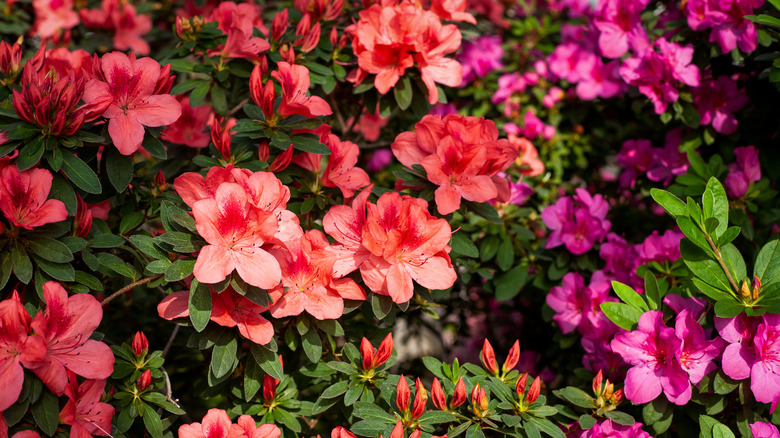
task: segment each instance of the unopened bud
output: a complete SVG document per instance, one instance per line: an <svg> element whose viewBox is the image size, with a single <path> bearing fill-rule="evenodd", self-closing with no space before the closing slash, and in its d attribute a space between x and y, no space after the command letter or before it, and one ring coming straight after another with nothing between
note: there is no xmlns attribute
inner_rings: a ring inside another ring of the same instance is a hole
<svg viewBox="0 0 780 438"><path fill-rule="evenodd" d="M151 371L152 370L148 369L142 373L137 382L137 386L140 391L142 391L149 387L151 383Z"/></svg>
<svg viewBox="0 0 780 438"><path fill-rule="evenodd" d="M538 398L540 394L541 385L541 381L539 377L536 377L531 385L528 392L526 396L526 400L528 404L534 403Z"/></svg>
<svg viewBox="0 0 780 438"><path fill-rule="evenodd" d="M481 388L479 384L476 384L472 390L471 395L471 401L474 414L478 416L484 416L488 408L489 404L485 390Z"/></svg>
<svg viewBox="0 0 780 438"><path fill-rule="evenodd" d="M268 171L271 172L279 172L287 168L291 161L293 153L293 144L289 145L288 149L274 159L270 164Z"/></svg>
<svg viewBox="0 0 780 438"><path fill-rule="evenodd" d="M268 141L264 140L262 140L258 148L258 158L260 161L267 162L268 159L270 154L270 150L269 146Z"/></svg>
<svg viewBox="0 0 780 438"><path fill-rule="evenodd" d="M83 199L77 193L77 209L73 224L75 235L82 238L86 237L89 233L91 229L93 218L92 213Z"/></svg>
<svg viewBox="0 0 780 438"><path fill-rule="evenodd" d="M271 32L271 37L272 41L279 41L286 31L289 24L289 14L287 9L285 9L280 12L277 12L272 21Z"/></svg>
<svg viewBox="0 0 780 438"><path fill-rule="evenodd" d="M740 295L744 298L747 298L751 296L751 291L749 286L746 281L747 280L743 280L740 291Z"/></svg>
<svg viewBox="0 0 780 438"><path fill-rule="evenodd" d="M513 345L509 351L506 359L502 366L502 372L505 373L511 370L515 367L519 360L520 355L520 351L519 340L517 340Z"/></svg>
<svg viewBox="0 0 780 438"><path fill-rule="evenodd" d="M428 398L428 394L426 390L423 386L419 378L417 378L415 386L415 395L411 415L412 413L412 418L419 418L423 413L425 409Z"/></svg>
<svg viewBox="0 0 780 438"><path fill-rule="evenodd" d="M166 190L168 186L168 184L164 174L162 170L159 170L155 176L155 182L158 188L161 192Z"/></svg>
<svg viewBox="0 0 780 438"><path fill-rule="evenodd" d="M607 379L605 385L604 384L603 398L607 400L611 398L614 392L614 384L612 383Z"/></svg>
<svg viewBox="0 0 780 438"><path fill-rule="evenodd" d="M398 382L396 392L396 402L398 407L401 412L407 412L409 407L410 389L406 381L405 377L401 375Z"/></svg>
<svg viewBox="0 0 780 438"><path fill-rule="evenodd" d="M598 373L594 378L592 383L592 387L593 391L596 396L597 397L601 395L602 386L603 382L603 374L601 370L600 369Z"/></svg>
<svg viewBox="0 0 780 438"><path fill-rule="evenodd" d="M528 375L529 374L525 373L518 379L516 386L516 392L518 396L521 400L525 392L525 390L527 383L527 379Z"/></svg>
<svg viewBox="0 0 780 438"><path fill-rule="evenodd" d="M622 388L616 391L615 391L610 400L611 403L616 406L621 403L624 398L624 392Z"/></svg>
<svg viewBox="0 0 780 438"><path fill-rule="evenodd" d="M139 357L142 356L148 352L149 345L148 340L144 333L142 331L138 331L134 336L131 344L131 348L135 356Z"/></svg>
<svg viewBox="0 0 780 438"><path fill-rule="evenodd" d="M487 339L485 339L481 353L481 357L483 364L488 371L494 375L498 375L498 368L496 360L494 351L491 345Z"/></svg>
<svg viewBox="0 0 780 438"><path fill-rule="evenodd" d="M392 354L393 348L393 340L392 333L389 333L383 340L377 350L375 357L373 366L378 367L382 365L388 361Z"/></svg>
<svg viewBox="0 0 780 438"><path fill-rule="evenodd" d="M467 396L466 387L463 379L461 378L456 385L450 405L451 409L454 409L462 405L466 400Z"/></svg>
<svg viewBox="0 0 780 438"><path fill-rule="evenodd" d="M321 34L321 27L319 22L314 25L309 33L307 33L303 40L301 47L301 51L304 53L310 52L316 48L319 43L320 38Z"/></svg>
<svg viewBox="0 0 780 438"><path fill-rule="evenodd" d="M446 396L442 388L440 383L436 377L434 377L431 390L431 398L433 402L434 406L443 411L447 411L446 400Z"/></svg>
<svg viewBox="0 0 780 438"><path fill-rule="evenodd" d="M271 402L275 397L276 388L278 381L270 375L266 374L263 379L263 387L262 391L263 395L263 399L267 402Z"/></svg>
<svg viewBox="0 0 780 438"><path fill-rule="evenodd" d="M362 359L362 366L364 370L369 370L373 368L374 360L374 348L372 344L363 336L360 347L360 351Z"/></svg>
<svg viewBox="0 0 780 438"><path fill-rule="evenodd" d="M759 293L762 286L761 279L756 276L754 276L753 282L752 297L753 301L757 301L759 297Z"/></svg>
<svg viewBox="0 0 780 438"><path fill-rule="evenodd" d="M311 28L311 15L307 13L301 18L296 28L296 36L303 36L308 34Z"/></svg>

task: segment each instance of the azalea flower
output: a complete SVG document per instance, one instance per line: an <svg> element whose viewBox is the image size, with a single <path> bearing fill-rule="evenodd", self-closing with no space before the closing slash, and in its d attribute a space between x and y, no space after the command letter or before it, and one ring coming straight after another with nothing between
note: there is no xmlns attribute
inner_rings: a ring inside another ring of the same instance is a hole
<svg viewBox="0 0 780 438"><path fill-rule="evenodd" d="M298 315L305 311L317 319L338 319L343 313L344 299L365 300L365 292L350 278L334 279L332 275L333 267L333 258L324 249L329 245L324 233L314 230L309 230L299 239L285 243L285 247L272 250L272 254L277 258L282 269L282 283L270 292L274 303L270 310L275 318Z"/></svg>
<svg viewBox="0 0 780 438"><path fill-rule="evenodd" d="M182 112L180 118L166 128L163 132L161 138L171 143L180 144L195 148L204 148L208 146L210 138L209 133L205 131L212 111L209 106L204 105L192 107L190 104L188 96L180 95L175 98L181 103Z"/></svg>
<svg viewBox="0 0 780 438"><path fill-rule="evenodd" d="M81 9L80 13L85 27L107 29L114 32L114 38L113 45L114 49L123 51L128 49L140 55L148 55L150 51L150 46L142 37L152 29L152 20L148 15L138 14L134 6L129 1L111 0L103 0L99 9Z"/></svg>
<svg viewBox="0 0 780 438"><path fill-rule="evenodd" d="M181 104L172 96L160 90L168 81L167 75L162 72L158 63L150 58L136 59L133 53L130 57L120 52L111 52L102 56L99 74L106 79L93 78L85 85L84 100L87 104L101 100L106 100L112 102L103 115L109 119L108 130L114 144L123 155L130 155L141 147L144 136L144 126L156 127L171 125L181 116Z"/></svg>
<svg viewBox="0 0 780 438"><path fill-rule="evenodd" d="M218 293L211 289L212 308L210 318L214 322L224 327L238 327L239 333L248 340L260 345L265 345L273 339L274 332L272 324L260 314L268 309L255 303L234 291L233 287L228 287L225 291ZM157 308L159 316L167 320L189 316L189 291L181 291L170 294L159 303Z"/></svg>
<svg viewBox="0 0 780 438"><path fill-rule="evenodd" d="M568 273L563 277L562 285L551 288L545 302L557 313L552 318L559 326L564 334L570 333L576 329L583 334L591 332L606 324L611 324L601 311L600 305L605 302L616 302L615 297L609 297L610 282L602 281L597 277L586 287L582 276L578 273Z"/></svg>
<svg viewBox="0 0 780 438"><path fill-rule="evenodd" d="M770 423L762 422L756 422L749 425L754 438L776 438L780 437L780 432L776 426Z"/></svg>
<svg viewBox="0 0 780 438"><path fill-rule="evenodd" d="M282 99L278 110L278 114L284 117L295 115L301 115L309 118L328 115L332 114L332 110L326 101L320 97L316 96L306 96L310 84L309 71L306 67L299 65L292 65L286 62L279 62L277 65L277 70L272 72L271 76L279 81L282 89Z"/></svg>
<svg viewBox="0 0 780 438"><path fill-rule="evenodd" d="M19 294L15 290L9 298L0 302L0 412L4 411L18 400L24 381L24 374L23 367L33 369L43 364L46 353L46 346L42 337L37 335L31 335L31 318L20 301Z"/></svg>
<svg viewBox="0 0 780 438"><path fill-rule="evenodd" d="M251 2L237 4L231 1L224 1L219 3L207 18L205 22L218 22L218 28L226 34L227 38L224 46L218 49L209 50L209 56L220 55L222 59L233 58L244 58L257 61L261 60L260 53L270 49L270 44L264 39L254 36L255 27L267 34L260 18L262 10L259 6Z"/></svg>
<svg viewBox="0 0 780 438"><path fill-rule="evenodd" d="M33 0L33 6L35 14L34 34L39 36L43 39L48 39L56 35L61 31L71 29L79 24L79 16L74 9L74 0Z"/></svg>
<svg viewBox="0 0 780 438"><path fill-rule="evenodd" d="M681 349L682 341L675 335L675 330L667 327L663 321L663 314L659 311L647 311L640 318L637 330L616 335L611 344L612 349L632 366L626 374L624 391L627 398L636 404L647 403L653 400L663 392L671 402L680 405L686 404L690 399L692 392L688 376L674 355Z"/></svg>
<svg viewBox="0 0 780 438"><path fill-rule="evenodd" d="M37 314L30 324L35 333L43 338L46 345L46 352L43 365L32 370L54 394L61 395L66 391L69 371L88 379L105 379L113 372L114 358L112 351L105 343L89 339L93 332L101 322L103 314L101 304L90 294L76 294L69 297L64 288L57 282L50 281L43 284L43 296L46 307L44 311Z"/></svg>
<svg viewBox="0 0 780 438"><path fill-rule="evenodd" d="M79 385L73 372L68 371L68 384L64 391L68 399L59 416L60 422L71 426L70 437L86 438L92 436L110 436L112 428L111 422L116 409L112 405L100 401L105 388L106 379L99 380L89 379Z"/></svg>
<svg viewBox="0 0 780 438"><path fill-rule="evenodd" d="M0 172L0 210L6 218L14 225L29 230L50 223L56 223L64 220L69 216L63 202L55 199L47 199L52 186L53 176L47 169L31 169L20 172L15 165L3 166Z"/></svg>
<svg viewBox="0 0 780 438"><path fill-rule="evenodd" d="M761 177L761 169L758 157L758 150L753 146L735 148L734 151L736 158L736 162L729 165L729 174L724 181L728 195L732 198L738 198L744 196L747 192L751 183L760 181Z"/></svg>
<svg viewBox="0 0 780 438"><path fill-rule="evenodd" d="M748 102L744 89L738 89L737 80L727 76L720 76L716 79L708 78L703 81L700 87L693 89L694 104L701 118L701 124L705 126L711 125L715 131L725 135L733 134L738 129L738 121L734 115L735 112L743 108Z"/></svg>
<svg viewBox="0 0 780 438"><path fill-rule="evenodd" d="M572 254L582 254L590 250L596 242L602 241L611 228L611 222L606 217L609 206L600 194L592 197L585 189L577 188L575 197L562 197L553 205L546 207L542 214L542 218L546 226L552 230L547 240L546 248L553 248L564 244Z"/></svg>
<svg viewBox="0 0 780 438"><path fill-rule="evenodd" d="M676 317L675 334L681 341L679 348L675 356L683 369L688 375L692 384L697 385L703 377L718 368L712 361L720 355L724 346L721 338L711 341L706 339L704 329L695 320L690 310L682 309Z"/></svg>
<svg viewBox="0 0 780 438"><path fill-rule="evenodd" d="M476 39L472 42L467 42L463 43L462 50L457 58L462 67L463 75L461 86L464 86L478 78L480 78L495 70L499 69L504 66L501 62L504 52L501 46L501 37L496 35L486 35Z"/></svg>
<svg viewBox="0 0 780 438"><path fill-rule="evenodd" d="M179 438L280 438L281 432L277 426L270 424L262 424L259 428L250 415L243 415L238 418L237 424L233 424L225 411L220 409L210 409L203 418L201 423L196 422L180 426L178 432Z"/></svg>
<svg viewBox="0 0 780 438"><path fill-rule="evenodd" d="M333 266L333 275L337 278L343 277L358 269L370 254L369 250L363 246L363 230L367 222L367 211L366 207L373 185L369 185L354 198L350 206L344 205L332 206L323 218L323 227L326 233L335 239L337 244L328 246L326 250L334 255Z"/></svg>
<svg viewBox="0 0 780 438"><path fill-rule="evenodd" d="M604 56L610 58L621 58L630 48L636 51L643 51L649 44L649 39L642 25L640 16L642 11L648 4L650 0L599 0L594 16L594 25L600 31L599 40L599 48Z"/></svg>

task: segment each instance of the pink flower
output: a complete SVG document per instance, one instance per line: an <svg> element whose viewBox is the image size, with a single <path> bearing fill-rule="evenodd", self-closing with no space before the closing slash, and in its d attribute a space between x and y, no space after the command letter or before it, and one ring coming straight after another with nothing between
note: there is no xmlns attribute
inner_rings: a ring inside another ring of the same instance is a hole
<svg viewBox="0 0 780 438"><path fill-rule="evenodd" d="M590 56L584 56L576 67L580 80L576 88L577 95L580 99L587 100L592 100L598 97L606 99L614 97L620 94L626 86L620 77L618 70L621 63L617 60L604 64L600 57L590 54Z"/></svg>
<svg viewBox="0 0 780 438"><path fill-rule="evenodd" d="M0 412L5 410L17 401L21 391L24 379L23 367L30 369L36 368L43 363L46 353L46 346L42 337L37 335L31 335L31 318L20 301L18 293L14 291L9 298L0 302Z"/></svg>
<svg viewBox="0 0 780 438"><path fill-rule="evenodd" d="M761 178L761 170L758 155L758 150L751 145L746 147L739 147L734 150L736 157L736 162L729 165L729 174L725 180L726 191L731 198L738 198L744 196L747 192L751 183L758 182Z"/></svg>
<svg viewBox="0 0 780 438"><path fill-rule="evenodd" d="M262 424L258 426L253 418L248 415L241 415L231 427L230 432L230 438L277 438L281 437L281 431L275 424Z"/></svg>
<svg viewBox="0 0 780 438"><path fill-rule="evenodd" d="M710 340L706 339L704 330L694 318L689 310L683 309L676 316L675 333L681 342L675 355L683 370L688 373L691 384L697 385L705 375L718 368L712 361L721 354L724 343L721 338Z"/></svg>
<svg viewBox="0 0 780 438"><path fill-rule="evenodd" d="M642 430L642 423L637 422L630 426L625 426L612 421L612 420L608 418L599 423L595 424L592 428L585 430L578 434L573 435L573 437L580 438L651 438L651 435Z"/></svg>
<svg viewBox="0 0 780 438"><path fill-rule="evenodd" d="M751 368L751 389L757 401L764 403L771 403L776 406L780 397L780 315L764 314L762 323L757 326L754 342L756 359Z"/></svg>
<svg viewBox="0 0 780 438"><path fill-rule="evenodd" d="M31 324L32 329L45 340L47 350L43 365L32 370L55 394L60 395L65 392L68 380L67 370L89 379L105 379L113 372L114 358L112 351L105 343L88 339L101 322L103 312L100 303L90 294L76 294L69 297L64 288L58 283L50 281L43 284L43 297L46 304L45 310L37 314Z"/></svg>
<svg viewBox="0 0 780 438"><path fill-rule="evenodd" d="M657 231L653 231L637 249L640 257L640 264L646 264L650 262L662 263L675 261L680 258L679 242L685 236L681 232L669 229L665 231L663 235L659 235Z"/></svg>
<svg viewBox="0 0 780 438"><path fill-rule="evenodd" d="M562 286L552 287L546 298L546 303L557 312L552 318L559 326L564 334L568 334L576 329L583 334L589 333L610 322L603 314L600 309L600 305L605 302L616 302L615 298L609 297L610 283L596 278L586 287L582 276L578 273L568 273L563 277Z"/></svg>
<svg viewBox="0 0 780 438"><path fill-rule="evenodd" d="M463 43L461 52L458 57L458 60L461 64L463 71L463 77L461 86L465 86L466 84L484 76L493 71L502 67L501 61L504 54L504 50L501 46L501 37L496 35L486 35L476 39L472 42L467 42Z"/></svg>
<svg viewBox="0 0 780 438"><path fill-rule="evenodd" d="M161 138L172 143L184 145L195 148L204 148L208 146L210 138L209 134L206 130L208 121L211 114L211 108L205 105L201 106L192 107L189 102L189 97L182 95L175 97L181 105L182 111L180 118L166 128L163 132Z"/></svg>
<svg viewBox="0 0 780 438"><path fill-rule="evenodd" d="M666 135L664 148L653 148L653 164L647 172L648 179L652 181L661 182L665 186L669 185L674 177L678 176L687 172L688 164L687 154L680 151L680 145L682 141L682 129L670 130Z"/></svg>
<svg viewBox="0 0 780 438"><path fill-rule="evenodd" d="M101 436L110 436L112 428L111 423L116 409L111 405L100 401L104 391L106 379L99 380L89 379L79 385L73 372L68 372L68 385L64 391L68 399L59 416L60 422L71 426L70 437L86 438L94 435Z"/></svg>
<svg viewBox="0 0 780 438"><path fill-rule="evenodd" d="M626 284L633 285L640 279L635 272L637 267L641 264L637 250L636 245L629 245L626 240L614 233L609 233L606 237L606 242L603 243L599 249L599 255L605 262L605 266L602 273L610 280L616 280Z"/></svg>
<svg viewBox="0 0 780 438"><path fill-rule="evenodd" d="M68 215L64 203L58 200L48 198L52 186L53 176L49 171L44 169L31 169L20 172L15 165L6 165L0 171L0 210L6 218L14 225L29 230L50 223L60 222L66 219Z"/></svg>
<svg viewBox="0 0 780 438"><path fill-rule="evenodd" d="M39 36L44 39L51 38L61 31L70 29L79 24L79 17L74 8L74 4L73 0L33 0L33 6L35 14L34 34Z"/></svg>
<svg viewBox="0 0 780 438"><path fill-rule="evenodd" d="M385 168L391 164L393 160L393 154L391 150L392 149L384 148L375 151L370 157L366 166L368 171L374 172L378 172Z"/></svg>
<svg viewBox="0 0 780 438"><path fill-rule="evenodd" d="M231 1L219 2L219 7L214 9L208 17L207 22L218 21L218 28L227 35L226 43L220 49L210 50L209 55L219 55L223 58L244 58L257 61L261 60L260 53L270 49L270 44L264 39L254 36L256 25L255 21L261 16L261 7L251 2L237 4Z"/></svg>
<svg viewBox="0 0 780 438"><path fill-rule="evenodd" d="M610 58L621 58L630 48L638 52L643 50L649 46L648 36L642 26L640 14L650 1L647 0L599 0L594 15L594 25L600 31L599 42L599 48L604 56Z"/></svg>
<svg viewBox="0 0 780 438"><path fill-rule="evenodd" d="M228 438L232 424L226 412L220 409L210 409L203 418L201 423L196 422L180 426L178 433L180 438Z"/></svg>
<svg viewBox="0 0 780 438"><path fill-rule="evenodd" d="M743 89L738 89L737 81L727 76L720 76L716 79L708 78L703 81L700 87L693 89L694 104L701 118L701 124L706 126L711 124L716 131L725 135L730 135L738 129L738 122L733 113L744 107L748 99Z"/></svg>
<svg viewBox="0 0 780 438"><path fill-rule="evenodd" d="M498 82L498 89L492 97L491 102L495 104L500 104L506 102L512 94L524 91L526 87L526 82L519 73L508 73L510 74L505 74L499 77Z"/></svg>
<svg viewBox="0 0 780 438"><path fill-rule="evenodd" d="M647 311L640 317L637 331L617 334L611 344L612 349L632 366L627 372L624 389L626 397L634 403L638 404L650 402L663 392L671 402L680 405L686 404L690 399L692 392L688 376L675 356L681 347L682 343L673 330L665 325L661 311Z"/></svg>
<svg viewBox="0 0 780 438"><path fill-rule="evenodd" d="M585 189L577 189L574 197L562 197L553 205L546 207L542 214L542 218L546 226L552 230L545 245L548 249L563 245L573 254L583 254L592 248L595 242L603 240L611 227L611 223L605 219L608 209L608 205L601 195L591 196Z"/></svg>
<svg viewBox="0 0 780 438"><path fill-rule="evenodd" d="M626 188L635 186L637 176L646 172L653 164L653 148L650 140L642 139L632 139L624 142L621 149L616 158L618 165L622 166L624 169L619 178L620 186Z"/></svg>
<svg viewBox="0 0 780 438"><path fill-rule="evenodd" d="M130 2L115 0L103 0L100 9L94 9L90 10L84 9L80 11L85 27L109 29L114 31L114 49L121 50L131 50L140 55L148 55L150 51L150 45L141 37L151 31L152 23L150 16L143 14L138 15L134 6Z"/></svg>
<svg viewBox="0 0 780 438"><path fill-rule="evenodd" d="M265 345L273 338L274 332L272 323L260 314L268 309L255 303L234 291L233 287L229 287L219 294L211 290L212 308L210 319L223 327L238 327L240 335L256 344ZM159 303L157 308L159 316L167 320L189 316L189 291L181 291L170 294Z"/></svg>
<svg viewBox="0 0 780 438"><path fill-rule="evenodd" d="M329 246L326 250L336 256L333 262L333 277L341 278L358 269L370 255L368 249L362 245L363 235L363 230L367 222L367 212L366 207L373 185L369 185L354 198L350 206L344 205L337 205L330 208L323 218L323 227L326 233L335 239L338 244Z"/></svg>
<svg viewBox="0 0 780 438"><path fill-rule="evenodd" d="M757 49L758 35L754 23L744 16L752 15L754 7L759 7L763 4L763 0L721 0L707 2L712 9L710 13L712 31L710 35L710 42L717 42L721 49L722 53L729 53L737 47L745 53L749 53Z"/></svg>
<svg viewBox="0 0 780 438"><path fill-rule="evenodd" d="M332 114L332 110L326 101L320 97L316 96L306 96L310 83L309 71L306 67L299 65L292 65L286 62L279 62L277 65L277 70L271 73L271 76L278 80L282 89L282 99L278 111L279 115L284 116L289 116L297 114L310 118Z"/></svg>
<svg viewBox="0 0 780 438"><path fill-rule="evenodd" d="M780 432L776 426L770 423L762 422L756 422L749 425L754 438L780 438Z"/></svg>
<svg viewBox="0 0 780 438"><path fill-rule="evenodd" d="M108 131L114 144L123 155L130 155L141 146L144 136L144 126L166 126L175 122L181 116L181 104L171 95L158 92L158 87L161 87L160 80L167 80L166 76L161 74L160 64L150 58L136 59L134 54L129 57L121 52L113 52L104 55L101 60L101 72L106 81L94 77L86 85L84 100L87 104L99 100L111 100L111 104L103 116L109 119Z"/></svg>
<svg viewBox="0 0 780 438"><path fill-rule="evenodd" d="M721 337L728 343L723 353L722 361L725 374L734 379L739 380L745 379L749 377L751 373L751 368L757 360L754 343L758 326L763 320L759 317L750 317L744 314L741 314L736 317L727 319L715 317L715 325Z"/></svg>

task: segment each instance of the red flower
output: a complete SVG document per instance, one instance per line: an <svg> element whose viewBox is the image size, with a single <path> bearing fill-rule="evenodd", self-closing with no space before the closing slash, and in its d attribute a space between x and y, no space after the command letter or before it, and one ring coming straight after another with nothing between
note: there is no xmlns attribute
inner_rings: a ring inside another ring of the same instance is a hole
<svg viewBox="0 0 780 438"><path fill-rule="evenodd" d="M88 339L101 322L103 312L100 303L90 294L76 294L69 297L64 288L57 282L49 281L43 285L43 295L46 306L45 311L36 315L31 324L34 331L44 338L47 348L44 365L32 370L53 392L59 395L65 392L68 380L66 369L80 376L90 379L105 379L113 372L114 358L112 351L105 343Z"/></svg>
<svg viewBox="0 0 780 438"><path fill-rule="evenodd" d="M99 401L104 391L106 380L87 380L79 385L73 372L68 372L68 385L65 389L65 394L69 399L60 413L60 422L71 426L70 437L75 438L90 438L94 435L103 436L109 436L112 429L111 422L116 409L111 405Z"/></svg>
<svg viewBox="0 0 780 438"><path fill-rule="evenodd" d="M325 100L316 96L306 96L310 84L309 71L306 67L298 65L292 65L286 62L279 62L277 65L277 70L271 73L271 76L279 81L282 89L282 98L280 106L278 110L278 114L284 117L294 115L301 115L309 118L328 115L332 114L332 110Z"/></svg>
<svg viewBox="0 0 780 438"><path fill-rule="evenodd" d="M182 110L180 118L166 128L162 134L162 139L176 144L180 144L195 148L204 148L208 146L209 142L209 134L205 131L212 109L208 106L191 106L187 96L180 95L175 98L180 102Z"/></svg>
<svg viewBox="0 0 780 438"><path fill-rule="evenodd" d="M169 78L162 72L159 64L151 58L136 59L133 53L130 57L120 52L113 52L104 55L101 60L101 70L106 82L95 78L90 80L86 85L84 100L87 104L100 100L112 101L103 116L109 119L108 131L114 144L123 155L130 155L141 146L144 136L144 126L166 126L175 122L181 115L181 104L171 95L157 92L159 88L167 88L162 82L168 82Z"/></svg>
<svg viewBox="0 0 780 438"><path fill-rule="evenodd" d="M17 401L23 385L24 377L23 366L29 369L40 366L44 360L46 349L42 336L30 335L30 326L31 318L20 301L18 293L14 291L9 299L0 302L0 413Z"/></svg>
<svg viewBox="0 0 780 438"><path fill-rule="evenodd" d="M0 172L0 210L9 221L16 226L30 230L45 224L59 222L65 220L68 215L64 203L58 200L47 198L51 189L53 178L51 173L44 169L32 169L20 172L15 165L6 165Z"/></svg>

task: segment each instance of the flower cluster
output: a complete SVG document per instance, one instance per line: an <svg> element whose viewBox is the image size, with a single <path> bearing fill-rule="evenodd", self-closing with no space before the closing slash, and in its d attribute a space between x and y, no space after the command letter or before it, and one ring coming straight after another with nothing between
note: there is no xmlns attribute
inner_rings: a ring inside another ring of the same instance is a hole
<svg viewBox="0 0 780 438"><path fill-rule="evenodd" d="M574 197L562 197L553 205L548 206L542 213L542 218L546 226L552 231L547 238L546 248L554 248L563 244L572 254L582 254L590 250L596 242L602 242L611 228L611 223L606 218L609 207L601 194L593 196L585 189L577 189Z"/></svg>

